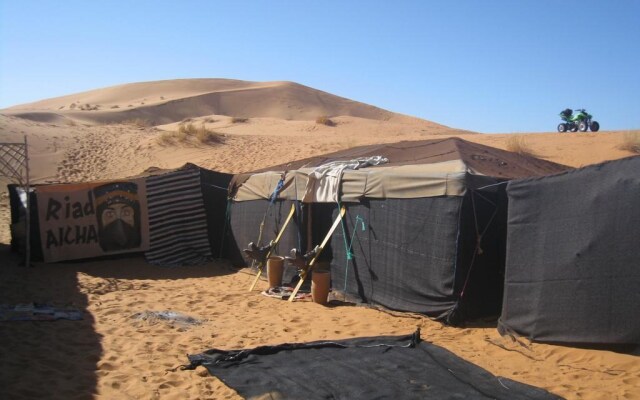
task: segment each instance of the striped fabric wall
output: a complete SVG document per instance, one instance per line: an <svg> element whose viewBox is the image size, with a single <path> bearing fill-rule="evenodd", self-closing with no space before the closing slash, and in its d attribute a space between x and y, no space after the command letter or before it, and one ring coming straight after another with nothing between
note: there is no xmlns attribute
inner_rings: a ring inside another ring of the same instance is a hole
<svg viewBox="0 0 640 400"><path fill-rule="evenodd" d="M212 258L207 232L207 221L201 188L199 169L185 169L157 176L147 177L147 186L150 244L150 249L145 254L147 261L154 265L174 267L178 266L202 264Z"/></svg>

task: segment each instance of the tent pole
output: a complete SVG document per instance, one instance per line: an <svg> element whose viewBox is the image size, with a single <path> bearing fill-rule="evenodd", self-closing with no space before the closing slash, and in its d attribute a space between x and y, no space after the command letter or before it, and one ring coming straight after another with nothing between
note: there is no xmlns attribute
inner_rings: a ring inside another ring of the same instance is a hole
<svg viewBox="0 0 640 400"><path fill-rule="evenodd" d="M27 140L27 136L25 134L24 138L25 154L25 162L26 184L26 220L25 218L26 227L25 231L26 233L26 243L25 266L28 267L30 266L31 257L30 234L30 196L30 178L28 150Z"/></svg>

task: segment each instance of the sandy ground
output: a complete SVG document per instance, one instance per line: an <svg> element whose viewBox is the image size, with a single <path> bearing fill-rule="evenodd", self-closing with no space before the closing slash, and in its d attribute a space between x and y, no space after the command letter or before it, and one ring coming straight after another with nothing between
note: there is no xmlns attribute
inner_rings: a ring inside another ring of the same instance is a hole
<svg viewBox="0 0 640 400"><path fill-rule="evenodd" d="M74 306L84 311L83 321L32 322L0 322L0 398L15 399L49 398L68 399L236 399L238 395L200 367L195 371L171 370L187 361L186 355L215 347L227 349L247 348L265 344L409 333L421 326L423 339L442 346L493 373L543 388L568 399L640 399L640 359L632 349L591 349L513 341L499 336L492 321L461 329L446 327L419 315L385 312L333 300L327 308L308 301L289 303L247 291L252 279L248 270L236 271L223 259L198 267L167 269L147 265L141 258L18 267L18 257L8 251L10 241L8 196L4 189L0 194L0 304L35 302ZM362 144L454 136L505 149L513 148L513 134L480 135L448 128L431 122L395 114L288 83L261 84L222 80L207 82L175 81L108 88L5 110L0 115L0 142L20 142L28 138L33 181L38 182L67 182L119 178L137 174L150 167L173 168L189 162L218 171L241 172ZM578 167L634 154L620 148L626 137L639 132L604 132L592 133L540 133L518 134L528 151L551 161ZM192 138L167 141L184 118L221 134L222 143L204 144ZM179 312L202 321L199 326L139 317L140 313L166 310ZM131 115L142 115L154 120L153 125L131 121ZM315 122L318 115L330 115L333 127ZM185 102L202 113L189 115L179 106ZM100 105L97 110L77 111L84 104ZM234 121L231 116L244 116L245 122ZM227 104L224 110L210 105Z"/></svg>

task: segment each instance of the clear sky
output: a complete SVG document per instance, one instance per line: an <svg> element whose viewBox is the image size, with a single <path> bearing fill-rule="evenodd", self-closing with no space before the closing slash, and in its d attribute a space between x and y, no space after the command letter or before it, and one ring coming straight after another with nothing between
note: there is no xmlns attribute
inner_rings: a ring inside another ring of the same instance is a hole
<svg viewBox="0 0 640 400"><path fill-rule="evenodd" d="M225 78L258 81L292 81L347 98L454 127L488 133L553 131L560 120L557 114L564 108L587 108L605 130L640 129L640 0L439 0L361 0L279 0L247 1L132 0L74 1L0 0L0 108L123 83L180 78Z"/></svg>

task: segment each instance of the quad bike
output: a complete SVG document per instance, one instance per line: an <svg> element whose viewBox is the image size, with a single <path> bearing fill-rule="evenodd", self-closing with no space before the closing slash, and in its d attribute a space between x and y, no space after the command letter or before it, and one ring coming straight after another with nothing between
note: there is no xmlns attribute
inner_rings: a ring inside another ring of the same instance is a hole
<svg viewBox="0 0 640 400"><path fill-rule="evenodd" d="M596 133L599 129L599 122L592 120L592 114L587 113L585 109L576 109L576 114L573 114L573 110L569 109L564 109L559 115L564 122L560 123L557 128L559 132L564 132L569 131L574 132L578 131L583 132L590 130Z"/></svg>

